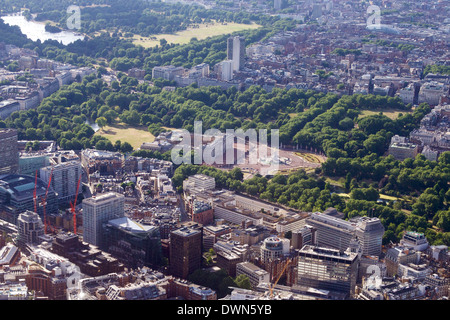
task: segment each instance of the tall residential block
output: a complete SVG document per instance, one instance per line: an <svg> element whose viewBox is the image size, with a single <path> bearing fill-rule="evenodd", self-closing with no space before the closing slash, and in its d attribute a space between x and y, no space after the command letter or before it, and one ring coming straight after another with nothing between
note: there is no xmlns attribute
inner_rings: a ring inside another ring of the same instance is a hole
<svg viewBox="0 0 450 320"><path fill-rule="evenodd" d="M233 78L233 61L231 60L224 60L217 65L218 70L217 68L218 79L222 81L231 81Z"/></svg>
<svg viewBox="0 0 450 320"><path fill-rule="evenodd" d="M120 194L112 192L102 194L89 198L83 200L82 205L83 211L82 215L83 221L83 240L86 242L99 247L102 247L102 240L103 224L113 219L124 217L124 209L125 197Z"/></svg>
<svg viewBox="0 0 450 320"><path fill-rule="evenodd" d="M78 161L68 161L70 162L65 162L52 166L48 166L44 168L40 169L40 177L44 182L48 184L51 176L51 186L58 195L58 199L62 202L66 202L71 201L75 198L77 192L78 182L81 176L82 170L81 163ZM79 194L82 190L80 185L78 192Z"/></svg>
<svg viewBox="0 0 450 320"><path fill-rule="evenodd" d="M18 140L18 132L14 129L0 129L0 175L13 173L17 173L19 168L19 163Z"/></svg>
<svg viewBox="0 0 450 320"><path fill-rule="evenodd" d="M238 37L232 37L228 38L227 43L227 59L233 61L233 71L237 71L241 70L244 66L245 60L245 38L237 36Z"/></svg>

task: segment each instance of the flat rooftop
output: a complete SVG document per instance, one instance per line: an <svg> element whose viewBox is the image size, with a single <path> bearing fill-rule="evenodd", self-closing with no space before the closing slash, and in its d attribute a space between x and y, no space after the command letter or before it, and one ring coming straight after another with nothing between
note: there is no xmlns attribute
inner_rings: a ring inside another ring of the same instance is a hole
<svg viewBox="0 0 450 320"><path fill-rule="evenodd" d="M197 229L186 227L182 227L182 228L172 231L172 233L177 235L186 237L194 235L201 233L201 231Z"/></svg>

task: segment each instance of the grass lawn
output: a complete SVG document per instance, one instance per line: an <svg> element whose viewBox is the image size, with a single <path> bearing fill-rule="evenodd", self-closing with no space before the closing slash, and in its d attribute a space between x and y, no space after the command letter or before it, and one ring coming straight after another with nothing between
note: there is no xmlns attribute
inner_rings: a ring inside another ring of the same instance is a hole
<svg viewBox="0 0 450 320"><path fill-rule="evenodd" d="M393 120L397 119L399 115L399 114L404 113L402 114L412 113L412 111L405 110L385 109L382 109L378 110L363 110L359 116L358 118L362 118L366 116L372 115L376 115L380 113L381 112L382 113L389 118Z"/></svg>
<svg viewBox="0 0 450 320"><path fill-rule="evenodd" d="M191 28L172 34L161 34L150 37L143 37L139 35L133 35L133 44L142 46L145 48L153 47L160 44L160 39L165 39L168 43L181 44L188 44L192 38L197 38L199 41L210 37L233 33L233 32L251 29L256 29L261 26L254 23L250 24L228 23L224 24L220 23L201 23L198 28Z"/></svg>
<svg viewBox="0 0 450 320"><path fill-rule="evenodd" d="M95 135L100 135L107 138L109 140L114 144L118 139L122 142L127 142L131 144L134 149L139 149L143 142L153 142L156 138L149 132L146 127L131 127L123 123L119 123L112 126L105 126L104 128L97 131Z"/></svg>
<svg viewBox="0 0 450 320"><path fill-rule="evenodd" d="M396 197L386 195L382 194L380 194L380 199L388 200L392 201L397 200L395 201L399 201L403 200L403 199Z"/></svg>
<svg viewBox="0 0 450 320"><path fill-rule="evenodd" d="M325 181L331 184L331 185L336 186L342 188L344 187L345 182L345 178L341 177L340 178L332 177L334 178L328 177L326 177Z"/></svg>

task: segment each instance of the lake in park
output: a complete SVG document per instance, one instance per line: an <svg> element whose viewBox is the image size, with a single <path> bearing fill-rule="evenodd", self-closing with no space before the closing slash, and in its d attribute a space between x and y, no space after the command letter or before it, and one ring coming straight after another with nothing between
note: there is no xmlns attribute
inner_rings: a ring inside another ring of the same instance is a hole
<svg viewBox="0 0 450 320"><path fill-rule="evenodd" d="M24 16L18 13L14 15L8 15L0 17L7 24L14 26L18 26L23 34L24 34L30 39L34 41L41 40L42 43L46 40L55 40L65 45L72 43L80 39L83 40L85 35L81 35L75 32L64 30L58 33L50 33L45 30L45 24L40 22L32 21L28 21Z"/></svg>

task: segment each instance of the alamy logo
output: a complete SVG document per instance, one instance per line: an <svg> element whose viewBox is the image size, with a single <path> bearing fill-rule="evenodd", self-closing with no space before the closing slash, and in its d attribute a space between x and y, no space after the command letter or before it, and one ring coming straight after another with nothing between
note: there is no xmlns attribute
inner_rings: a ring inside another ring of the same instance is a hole
<svg viewBox="0 0 450 320"><path fill-rule="evenodd" d="M366 285L371 288L378 289L381 287L382 283L382 279L381 270L379 266L375 265L371 265L367 268L366 272L368 276L366 280Z"/></svg>
<svg viewBox="0 0 450 320"><path fill-rule="evenodd" d="M67 8L66 12L67 14L71 14L67 19L67 28L71 30L75 29L77 30L81 29L81 11L80 7L75 5L72 5Z"/></svg>
<svg viewBox="0 0 450 320"><path fill-rule="evenodd" d="M369 16L366 21L367 27L374 28L378 29L381 28L381 11L379 6L375 5L370 5L367 9L366 13L369 15Z"/></svg>
<svg viewBox="0 0 450 320"><path fill-rule="evenodd" d="M194 133L192 134L186 130L180 130L180 134L181 142L172 149L171 154L172 162L177 165L182 164L231 165L251 164L258 166L260 174L265 175L274 174L279 169L279 129L274 129L270 130L270 144L269 141L269 134L267 129L249 129L245 131L242 129L227 129L225 134L217 129L208 129L203 135L202 122L196 121L194 124Z"/></svg>

